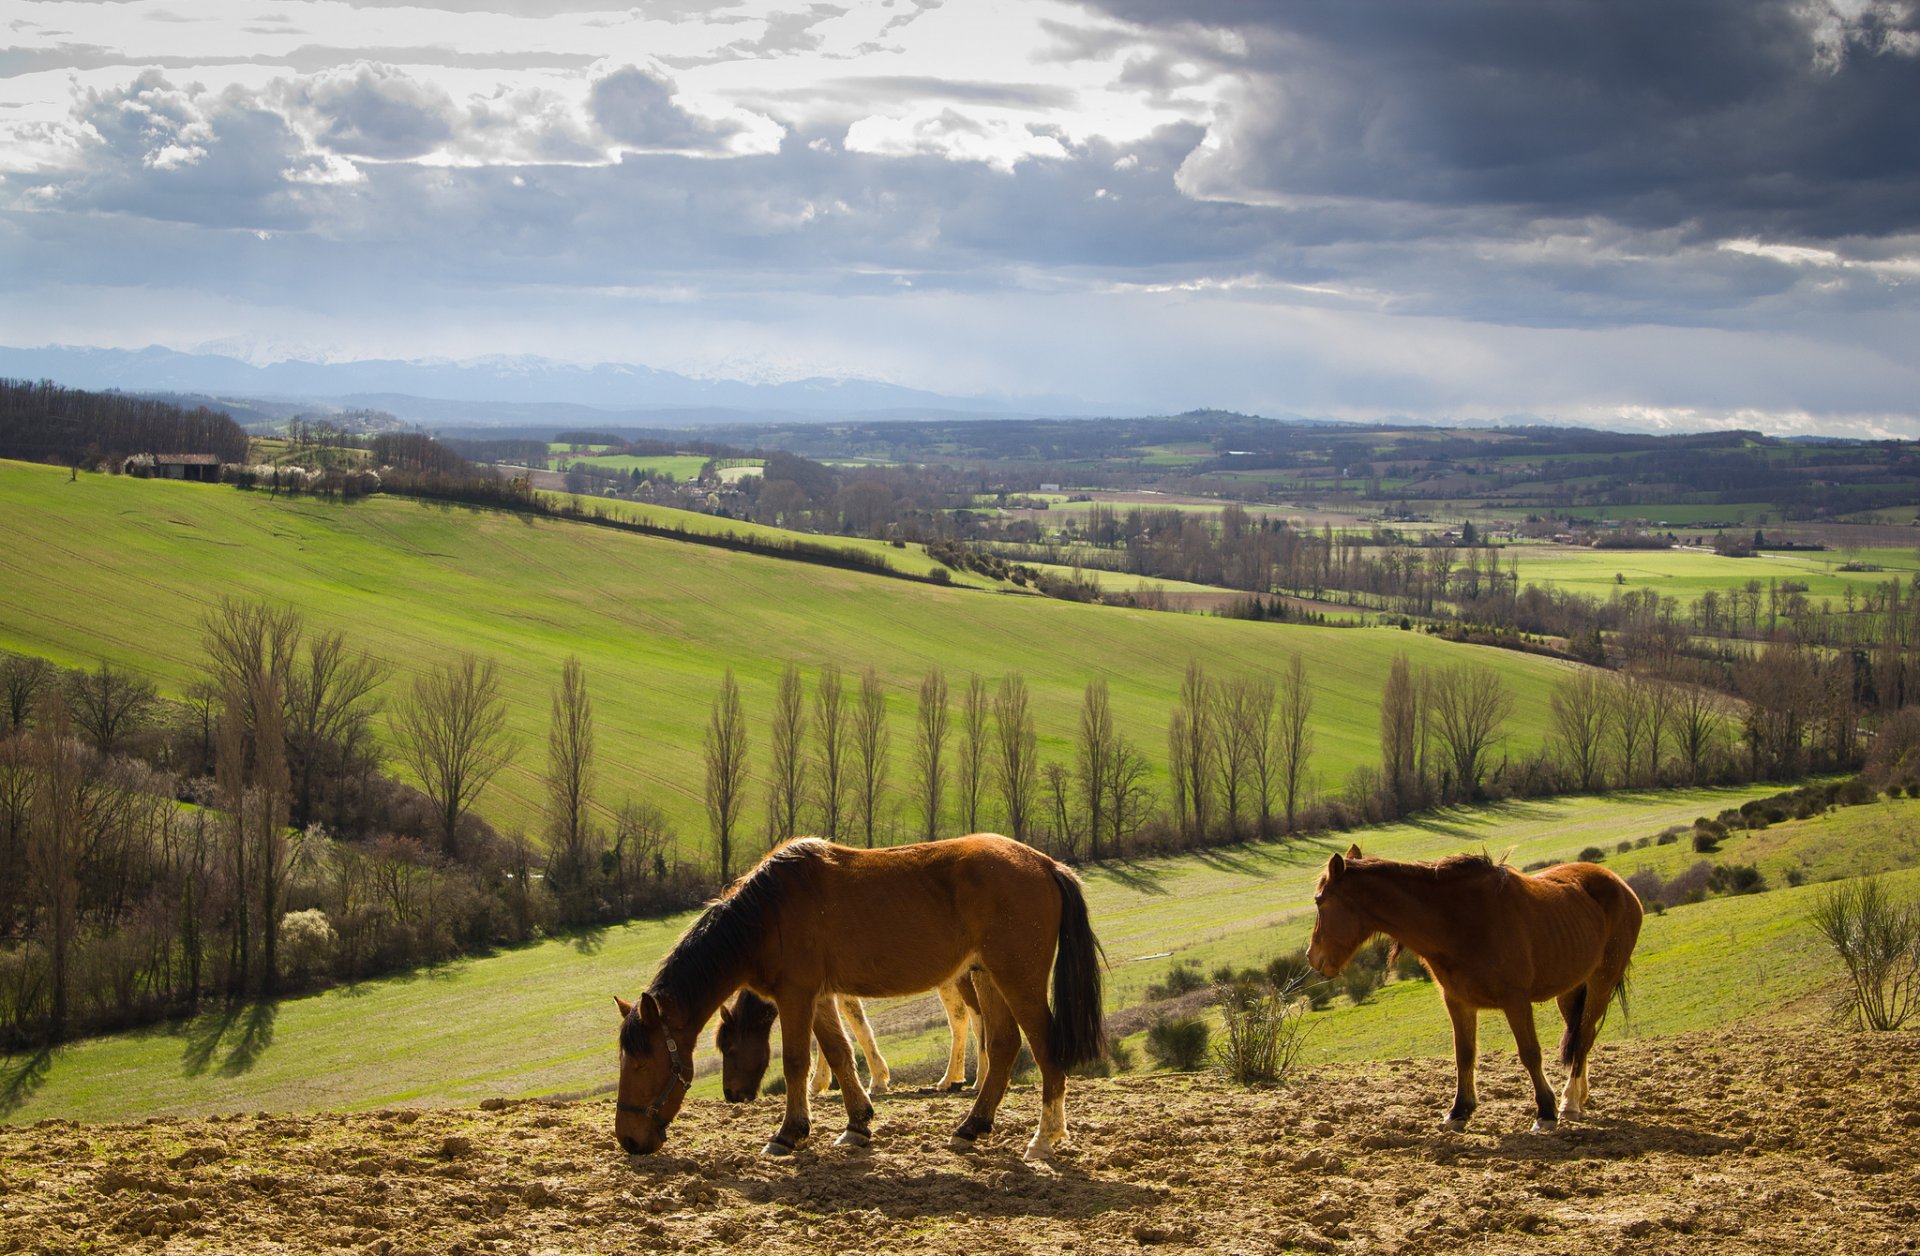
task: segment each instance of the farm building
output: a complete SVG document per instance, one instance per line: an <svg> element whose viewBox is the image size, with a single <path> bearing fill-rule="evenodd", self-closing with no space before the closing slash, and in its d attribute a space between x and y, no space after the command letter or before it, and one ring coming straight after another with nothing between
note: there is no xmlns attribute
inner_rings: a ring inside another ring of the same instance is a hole
<svg viewBox="0 0 1920 1256"><path fill-rule="evenodd" d="M180 453L176 454L149 454L135 455L127 459L124 469L127 474L145 477L176 479L205 482L219 482L221 464L218 455L207 453Z"/></svg>

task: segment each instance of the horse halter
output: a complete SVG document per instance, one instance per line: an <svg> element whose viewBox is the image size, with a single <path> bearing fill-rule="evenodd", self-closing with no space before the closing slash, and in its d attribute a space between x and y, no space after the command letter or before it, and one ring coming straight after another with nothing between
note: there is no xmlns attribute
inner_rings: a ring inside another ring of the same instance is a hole
<svg viewBox="0 0 1920 1256"><path fill-rule="evenodd" d="M669 1075L658 1094L651 1103L644 1107L617 1100L616 1105L617 1111L643 1115L655 1121L664 1132L667 1122L661 1118L660 1112L677 1082L683 1094L692 1084L691 1070L683 1077L676 1043L672 1033L662 1027L663 1036L669 1059L670 1068Z"/></svg>

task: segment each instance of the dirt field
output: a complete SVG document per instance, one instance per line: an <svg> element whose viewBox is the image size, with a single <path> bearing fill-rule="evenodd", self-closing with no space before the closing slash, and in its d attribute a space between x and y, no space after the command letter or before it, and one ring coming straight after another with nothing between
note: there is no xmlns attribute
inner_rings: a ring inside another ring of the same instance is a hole
<svg viewBox="0 0 1920 1256"><path fill-rule="evenodd" d="M675 1123L665 1153L631 1162L613 1148L611 1097L567 1103L490 1101L483 1109L284 1115L94 1127L56 1121L0 1129L0 1251L445 1252L837 1251L1066 1252L1129 1250L1428 1252L1867 1252L1920 1250L1920 1036L1736 1032L1602 1047L1594 1066L1594 1117L1549 1135L1531 1135L1524 1089L1510 1053L1490 1053L1482 1065L1482 1106L1468 1134L1441 1134L1434 1123L1451 1090L1451 1064L1426 1060L1318 1070L1280 1091L1238 1091L1205 1076L1146 1076L1073 1083L1068 1098L1073 1141L1053 1165L1029 1166L1018 1155L1035 1117L1032 1089L1015 1090L986 1149L964 1158L945 1149L965 1099L913 1093L882 1101L872 1150L831 1149L841 1110L816 1108L816 1146L785 1162L757 1154L778 1119L777 1099L739 1108L696 1102Z"/></svg>

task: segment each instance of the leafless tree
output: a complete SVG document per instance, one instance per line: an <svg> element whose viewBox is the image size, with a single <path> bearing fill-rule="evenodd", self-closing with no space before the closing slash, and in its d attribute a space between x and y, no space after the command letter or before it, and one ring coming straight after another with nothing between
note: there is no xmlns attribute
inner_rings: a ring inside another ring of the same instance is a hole
<svg viewBox="0 0 1920 1256"><path fill-rule="evenodd" d="M515 749L506 729L507 710L494 662L469 654L414 676L409 699L394 713L390 726L399 757L434 804L440 819L442 851L450 857L457 854L459 826L484 788L511 759Z"/></svg>
<svg viewBox="0 0 1920 1256"><path fill-rule="evenodd" d="M1641 765L1643 749L1647 742L1650 718L1649 695L1646 683L1635 674L1626 673L1611 687L1609 723L1620 782L1628 788L1647 783Z"/></svg>
<svg viewBox="0 0 1920 1256"><path fill-rule="evenodd" d="M1383 689L1380 712L1380 733L1383 784L1394 816L1404 815L1418 807L1424 783L1419 779L1422 681L1416 677L1405 652L1395 656Z"/></svg>
<svg viewBox="0 0 1920 1256"><path fill-rule="evenodd" d="M818 832L830 840L839 840L844 822L848 788L848 730L841 672L836 664L829 662L823 665L816 680L814 709L815 743L813 760L815 801L820 819Z"/></svg>
<svg viewBox="0 0 1920 1256"><path fill-rule="evenodd" d="M1455 795L1465 801L1478 797L1490 750L1502 738L1504 722L1511 712L1513 700L1499 674L1485 667L1465 664L1442 670L1431 684L1432 727L1450 767Z"/></svg>
<svg viewBox="0 0 1920 1256"><path fill-rule="evenodd" d="M1672 734L1679 688L1666 675L1676 663L1669 654L1660 672L1649 672L1643 679L1646 697L1648 757L1648 784L1658 786L1662 781L1664 764L1663 745Z"/></svg>
<svg viewBox="0 0 1920 1256"><path fill-rule="evenodd" d="M1705 771L1724 735L1727 705L1725 698L1716 690L1696 678L1674 682L1676 689L1673 718L1675 739L1689 784L1700 784Z"/></svg>
<svg viewBox="0 0 1920 1256"><path fill-rule="evenodd" d="M991 705L987 684L979 674L972 673L963 697L961 711L961 738L958 749L957 782L966 831L970 833L981 831L981 807L988 770L990 754L988 742Z"/></svg>
<svg viewBox="0 0 1920 1256"><path fill-rule="evenodd" d="M856 778L854 782L855 803L867 848L875 846L876 820L883 808L890 767L891 738L884 689L876 670L869 667L863 671L859 704L853 712L853 744Z"/></svg>
<svg viewBox="0 0 1920 1256"><path fill-rule="evenodd" d="M1273 809L1279 784L1278 762L1275 743L1275 717L1276 685L1269 675L1243 678L1245 688L1240 717L1246 722L1247 736L1248 791L1255 818L1256 834L1263 838L1271 836L1273 829Z"/></svg>
<svg viewBox="0 0 1920 1256"><path fill-rule="evenodd" d="M251 704L260 687L258 678L270 672L285 678L294 672L293 660L305 627L299 613L290 607L275 608L268 603L224 597L203 622L203 643L207 652L212 679L223 700L231 696L245 704L241 710L247 730L251 730L254 714Z"/></svg>
<svg viewBox="0 0 1920 1256"><path fill-rule="evenodd" d="M995 772L1011 836L1023 842L1030 840L1038 772L1037 738L1028 690L1023 677L1016 672L1002 678L993 703L993 719L996 751Z"/></svg>
<svg viewBox="0 0 1920 1256"><path fill-rule="evenodd" d="M801 814L805 806L805 770L803 753L808 727L804 687L797 663L788 661L777 687L771 727L767 835L770 846L801 833Z"/></svg>
<svg viewBox="0 0 1920 1256"><path fill-rule="evenodd" d="M306 637L304 650L288 674L286 689L286 747L293 788L291 821L301 829L319 818L320 794L325 780L351 770L355 763L375 764L370 725L380 706L376 691L391 670L364 651L351 651L340 632L318 632Z"/></svg>
<svg viewBox="0 0 1920 1256"><path fill-rule="evenodd" d="M915 788L923 820L923 838L930 841L937 837L945 785L945 751L950 719L947 684L943 672L936 668L928 671L919 688L914 755Z"/></svg>
<svg viewBox="0 0 1920 1256"><path fill-rule="evenodd" d="M595 776L595 731L591 698L587 691L583 665L577 656L570 655L564 662L560 684L551 696L547 775L549 857L548 878L573 920L586 917L586 903L598 858L590 816Z"/></svg>
<svg viewBox="0 0 1920 1256"><path fill-rule="evenodd" d="M705 801L714 841L719 878L723 884L731 882L734 833L745 794L748 769L748 739L743 704L733 672L729 667L724 674L721 689L713 704L707 728L705 746Z"/></svg>
<svg viewBox="0 0 1920 1256"><path fill-rule="evenodd" d="M1109 827L1108 857L1124 856L1128 844L1151 813L1156 802L1148 784L1152 769L1145 756L1124 736L1116 737L1106 775L1104 789L1106 800L1103 810Z"/></svg>
<svg viewBox="0 0 1920 1256"><path fill-rule="evenodd" d="M39 695L56 682L57 672L53 665L44 658L21 655L7 655L0 663L0 696L5 700L7 723L1 731L19 730L27 725Z"/></svg>
<svg viewBox="0 0 1920 1256"><path fill-rule="evenodd" d="M1185 673L1178 705L1170 721L1169 740L1171 755L1170 769L1175 775L1176 814L1190 842L1205 841L1212 819L1212 789L1218 745L1217 721L1204 672L1198 660L1190 660Z"/></svg>
<svg viewBox="0 0 1920 1256"><path fill-rule="evenodd" d="M1299 803L1303 801L1308 779L1307 773L1314 746L1311 719L1314 702L1302 655L1295 651L1281 680L1275 756L1284 804L1286 829L1292 833L1295 829Z"/></svg>
<svg viewBox="0 0 1920 1256"><path fill-rule="evenodd" d="M1061 856L1069 860L1077 858L1078 836L1073 799L1074 790L1073 774L1064 763L1051 761L1044 765L1041 774L1056 847Z"/></svg>
<svg viewBox="0 0 1920 1256"><path fill-rule="evenodd" d="M1554 740L1561 758L1581 792L1591 792L1603 786L1612 683L1598 671L1584 667L1562 680L1550 697Z"/></svg>
<svg viewBox="0 0 1920 1256"><path fill-rule="evenodd" d="M51 1031L56 1036L64 1030L70 1013L73 951L79 926L80 866L83 851L87 785L84 752L74 738L65 700L53 689L40 705L32 734L30 757L35 781L31 799L26 866L32 888L30 901L37 903L41 914L40 938L48 951Z"/></svg>
<svg viewBox="0 0 1920 1256"><path fill-rule="evenodd" d="M96 752L103 756L113 754L126 735L136 727L157 699L153 682L131 671L116 668L107 660L101 659L94 670L71 673L68 696L73 722L86 736Z"/></svg>
<svg viewBox="0 0 1920 1256"><path fill-rule="evenodd" d="M1217 742L1215 765L1217 791L1229 837L1238 840L1242 835L1242 810L1252 789L1254 742L1258 735L1258 721L1252 679L1245 677L1236 677L1208 685Z"/></svg>
<svg viewBox="0 0 1920 1256"><path fill-rule="evenodd" d="M1084 692L1074 774L1086 812L1090 859L1100 859L1100 841L1106 822L1107 787L1117 740L1109 703L1108 687L1104 677L1097 677L1088 683Z"/></svg>

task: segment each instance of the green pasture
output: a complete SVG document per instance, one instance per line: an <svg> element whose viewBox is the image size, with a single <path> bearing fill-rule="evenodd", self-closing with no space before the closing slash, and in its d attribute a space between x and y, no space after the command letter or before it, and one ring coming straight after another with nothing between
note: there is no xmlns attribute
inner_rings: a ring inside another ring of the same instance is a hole
<svg viewBox="0 0 1920 1256"><path fill-rule="evenodd" d="M1043 761L1068 755L1086 683L1107 679L1117 726L1157 764L1164 758L1165 726L1189 658L1218 676L1278 672L1298 650L1316 695L1314 775L1330 790L1378 754L1378 695L1397 652L1428 668L1470 663L1498 670L1516 698L1506 749L1525 754L1544 736L1549 689L1572 665L1383 629L1314 628L1092 606L910 582L516 513L377 495L348 505L205 485L88 475L70 482L64 470L1 462L0 646L81 667L103 658L151 675L166 693L181 694L202 671L201 622L225 595L294 605L315 628L337 630L394 668L390 699L417 673L467 650L497 661L519 754L478 803L497 827L539 829L550 696L568 654L582 658L598 723L598 804L610 811L629 797L655 800L679 828L683 856L705 858L702 735L724 669L737 673L752 733L751 768L762 770L773 690L789 658L812 678L823 663L837 663L853 682L871 665L888 693L896 787L905 783L916 689L928 668L944 668L951 687L1020 672L1030 690ZM916 825L897 793L886 831L906 835Z"/></svg>
<svg viewBox="0 0 1920 1256"><path fill-rule="evenodd" d="M1688 604L1708 590L1744 589L1750 581L1796 581L1807 585L1806 597L1840 599L1850 584L1858 594L1899 575L1889 572L1845 572L1838 570L1846 559L1840 551L1764 552L1750 558L1732 558L1692 549L1654 550L1602 549L1533 545L1501 550L1502 561L1518 557L1521 584L1551 585L1606 600L1612 590L1648 589ZM1901 561L1910 566L1915 562L1909 551Z"/></svg>
<svg viewBox="0 0 1920 1256"><path fill-rule="evenodd" d="M100 1120L252 1110L364 1109L399 1104L473 1104L486 1097L591 1093L608 1088L613 1075L614 993L634 996L688 918L628 925L262 1007L212 1011L187 1023L74 1043L40 1055L0 1059L0 1111L12 1122L54 1117ZM1240 968L1303 946L1310 930L1312 885L1329 854L1356 840L1368 853L1412 859L1480 849L1518 863L1575 856L1581 848L1645 836L1769 791L1747 788L1614 795L1449 812L1359 833L1091 867L1083 872L1092 915L1109 961L1108 1009L1135 1005L1176 959ZM1816 885L1678 908L1648 919L1636 960L1630 1019L1614 1019L1609 1034L1663 1034L1749 1019L1814 1015L1833 971L1807 921ZM1314 1060L1445 1054L1447 1019L1430 984L1391 983L1361 1007L1339 997L1331 1010L1311 1015ZM1836 871L1912 866L1920 839L1920 802L1881 802L1731 840L1719 858L1745 860L1745 840L1854 852ZM945 1030L931 995L908 1006L875 1005L882 1022L906 1022L907 1032L882 1038L895 1068L945 1057ZM1487 1046L1501 1050L1506 1029L1496 1016L1483 1029ZM1904 893L1920 892L1920 871L1909 870L1896 883ZM694 1093L711 1097L718 1085L708 1073ZM699 1049L703 1070L714 1062L706 1035Z"/></svg>
<svg viewBox="0 0 1920 1256"><path fill-rule="evenodd" d="M697 478L708 459L699 455L682 455L646 456L601 454L573 457L562 455L556 458L556 469L564 471L579 463L599 472L629 475L637 469L644 479L657 479L664 476L680 483Z"/></svg>

